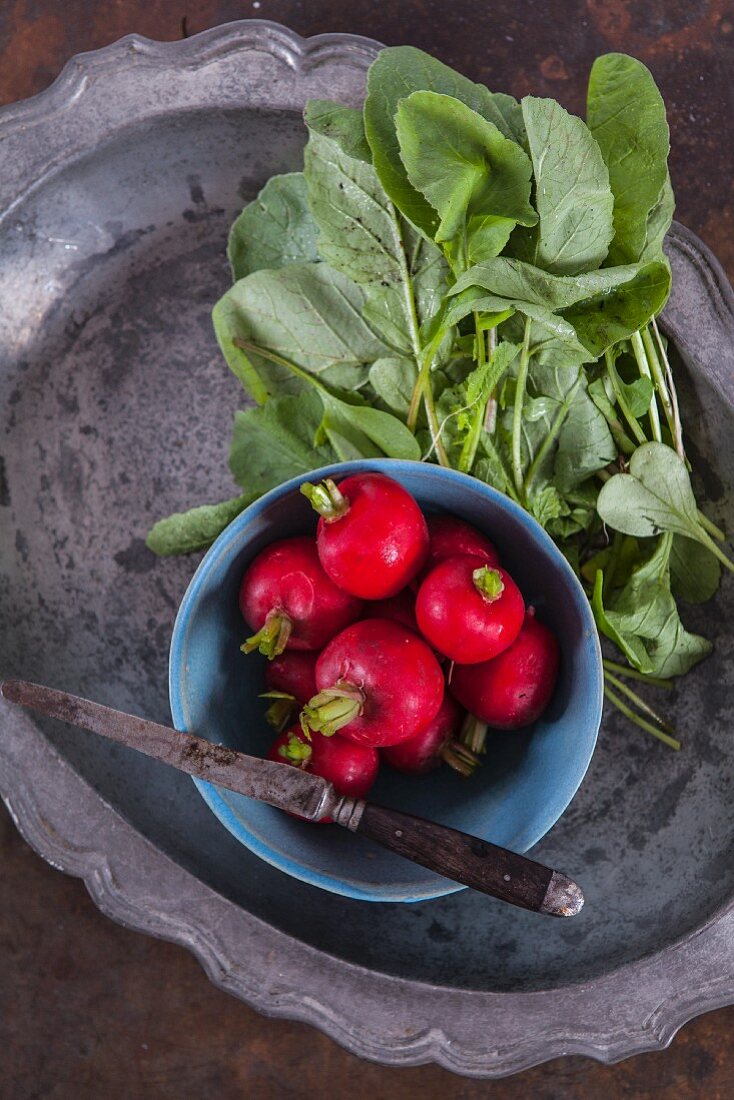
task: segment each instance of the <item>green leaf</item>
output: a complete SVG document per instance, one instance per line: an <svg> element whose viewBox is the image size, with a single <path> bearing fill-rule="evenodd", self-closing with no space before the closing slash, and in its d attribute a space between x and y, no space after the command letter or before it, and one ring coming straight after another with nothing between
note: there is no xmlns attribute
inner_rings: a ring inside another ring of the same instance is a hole
<svg viewBox="0 0 734 1100"><path fill-rule="evenodd" d="M337 141L312 131L305 152L306 175L312 212L319 229L319 250L330 265L358 283L368 285L362 316L392 350L402 355L414 354L417 343L417 326L437 308L445 289L447 268L440 249L420 236L398 213L386 194L372 166L346 154Z"/></svg>
<svg viewBox="0 0 734 1100"><path fill-rule="evenodd" d="M307 101L304 113L304 121L311 132L319 134L336 142L347 156L363 161L367 164L372 164L372 156L365 134L363 112L359 109L344 106L332 101L314 99Z"/></svg>
<svg viewBox="0 0 734 1100"><path fill-rule="evenodd" d="M671 583L673 593L678 598L692 604L704 603L713 597L718 589L720 581L721 569L719 561L707 548L698 543L678 535L674 535L670 559Z"/></svg>
<svg viewBox="0 0 734 1100"><path fill-rule="evenodd" d="M459 278L449 292L450 297L457 296L469 288L481 288L500 298L542 306L550 310L562 310L590 300L604 300L620 288L632 284L640 274L650 271L657 273L660 265L652 264L642 267L636 264L581 273L575 276L556 275L531 264L511 257L501 256L473 266Z"/></svg>
<svg viewBox="0 0 734 1100"><path fill-rule="evenodd" d="M616 444L622 454L629 455L634 451L635 445L629 438L615 408L613 394L607 391L608 380L604 377L600 377L589 383L588 388L589 395L606 420ZM639 397L640 390L635 391L635 400Z"/></svg>
<svg viewBox="0 0 734 1100"><path fill-rule="evenodd" d="M303 385L289 371L243 351L235 341L250 343L283 357L331 385L353 390L366 383L369 362L392 353L391 348L363 318L364 290L326 264L292 265L276 271L259 271L238 282L220 299L213 311L215 333L228 364L245 388L260 402L278 393L302 391Z"/></svg>
<svg viewBox="0 0 734 1100"><path fill-rule="evenodd" d="M366 406L352 405L323 393L324 411L323 427L332 444L342 460L361 457L382 457L418 461L422 457L418 441L401 420L391 414ZM347 442L350 450L344 450Z"/></svg>
<svg viewBox="0 0 734 1100"><path fill-rule="evenodd" d="M493 438L488 432L483 430L481 434L476 458L471 472L474 476L502 492L507 493L512 485L512 477L510 468Z"/></svg>
<svg viewBox="0 0 734 1100"><path fill-rule="evenodd" d="M603 592L604 574L600 569L596 574L591 604L596 624L600 632L606 636L618 646L631 665L639 671L648 674L652 672L652 666L643 642L633 633L627 633L617 628L613 620L609 618L603 604Z"/></svg>
<svg viewBox="0 0 734 1100"><path fill-rule="evenodd" d="M572 324L581 343L596 357L600 355L607 349L645 326L651 318L657 315L663 307L669 295L671 279L667 262L654 261L646 264L629 280L618 285L608 293L595 296L558 311L560 315ZM625 268L607 268L606 271L621 271Z"/></svg>
<svg viewBox="0 0 734 1100"><path fill-rule="evenodd" d="M544 528L552 521L568 515L570 510L557 489L551 485L546 485L537 492L532 493L528 500L528 509L534 517Z"/></svg>
<svg viewBox="0 0 734 1100"><path fill-rule="evenodd" d="M480 255L489 251L495 255L503 248L516 222L531 226L538 218L529 203L531 164L523 150L491 123L457 99L430 91L417 91L398 104L395 122L401 157L411 185L428 199L440 218L434 234L436 242L448 242L459 236L468 238L469 255L461 257L460 270L472 261L472 239L476 234Z"/></svg>
<svg viewBox="0 0 734 1100"><path fill-rule="evenodd" d="M589 361L592 357L586 348L577 340L575 332L570 325L562 321L554 314L549 314L547 320L543 320L536 314L530 326L531 362L555 371L565 371L572 370L572 378L576 373L575 368ZM503 324L500 331L503 339L511 340L517 342L523 340L525 317L517 312L511 319Z"/></svg>
<svg viewBox="0 0 734 1100"><path fill-rule="evenodd" d="M312 214L319 229L319 250L322 257L334 268L360 284L381 283L400 284L406 264L405 249L395 208L386 195L371 164L347 155L336 141L312 130L304 154L305 172Z"/></svg>
<svg viewBox="0 0 734 1100"><path fill-rule="evenodd" d="M493 392L501 379L521 350L519 345L503 341L498 344L491 355L484 364L476 367L466 379L466 395L468 403L473 404L481 400L486 400Z"/></svg>
<svg viewBox="0 0 734 1100"><path fill-rule="evenodd" d="M554 468L555 481L563 492L569 491L617 458L617 450L606 420L589 396L586 379L582 378L581 385L574 394L574 398L560 430Z"/></svg>
<svg viewBox="0 0 734 1100"><path fill-rule="evenodd" d="M447 324L455 324L470 312L480 310L496 310L509 304L542 325L545 340L550 337L556 346L566 344L576 362L598 357L606 348L633 334L662 308L670 288L670 273L666 264L655 261L642 266L636 264L584 273L572 277L555 275L517 259L501 256L472 267L458 279L449 292L443 320ZM487 295L477 295L478 287L488 291Z"/></svg>
<svg viewBox="0 0 734 1100"><path fill-rule="evenodd" d="M554 100L526 97L521 102L535 177L535 202L539 217L539 224L529 235L532 241L532 260L537 266L557 274L572 275L598 268L606 256L613 233L613 198L609 183L609 175L596 141L582 120L571 115Z"/></svg>
<svg viewBox="0 0 734 1100"><path fill-rule="evenodd" d="M682 625L671 591L668 563L671 539L665 537L659 541L650 558L634 570L629 581L619 593L615 593L609 607L600 614L602 586L597 575L592 603L599 628L619 644L631 662L639 671L664 678L682 675L712 651L711 643L699 636L688 633Z"/></svg>
<svg viewBox="0 0 734 1100"><path fill-rule="evenodd" d="M649 214L647 220L645 245L640 257L641 261L654 260L660 260L668 262L663 250L664 239L671 225L675 209L675 200L669 175L667 174L658 201Z"/></svg>
<svg viewBox="0 0 734 1100"><path fill-rule="evenodd" d="M652 381L644 375L629 383L620 382L620 386L633 416L638 417L644 416L648 412L654 391Z"/></svg>
<svg viewBox="0 0 734 1100"><path fill-rule="evenodd" d="M310 263L318 261L317 240L317 229L308 206L306 185L303 172L272 176L254 201L245 207L230 229L227 251L234 279L240 279L258 270L279 268L292 263Z"/></svg>
<svg viewBox="0 0 734 1100"><path fill-rule="evenodd" d="M382 50L370 68L368 75L368 92L364 107L365 132L372 152L373 162L386 192L398 208L415 226L432 238L438 223L436 212L426 198L410 184L401 158L394 121L399 102L415 91L429 90L456 98L496 126L506 137L521 142L524 136L521 113L517 102L509 96L492 93L482 85L475 84L429 55L413 47L401 46Z"/></svg>
<svg viewBox="0 0 734 1100"><path fill-rule="evenodd" d="M407 416L417 377L417 368L413 360L401 358L384 358L373 363L369 372L369 381L378 397L382 400L391 412L403 418Z"/></svg>
<svg viewBox="0 0 734 1100"><path fill-rule="evenodd" d="M256 497L287 480L309 472L315 468L334 462L337 456L330 446L315 444L323 417L323 406L319 394L309 390L297 396L286 395L272 398L265 405L236 411L229 460L230 468L236 482L252 496Z"/></svg>
<svg viewBox="0 0 734 1100"><path fill-rule="evenodd" d="M145 544L158 556L182 555L206 549L241 511L255 499L257 495L248 494L218 503L197 506L183 513L176 513L157 521L148 534Z"/></svg>
<svg viewBox="0 0 734 1100"><path fill-rule="evenodd" d="M609 252L608 263L613 264L634 262L641 257L646 243L649 216L658 203L667 177L667 159L669 148L669 133L664 103L650 72L641 62L624 54L612 53L597 58L590 73L587 102L587 120L609 170L610 185L614 196L614 236Z"/></svg>
<svg viewBox="0 0 734 1100"><path fill-rule="evenodd" d="M662 443L652 442L638 447L630 459L629 473L614 475L600 490L597 506L602 521L612 528L637 537L651 537L668 531L692 539L710 548L711 540L699 523L695 498L685 464L673 449Z"/></svg>

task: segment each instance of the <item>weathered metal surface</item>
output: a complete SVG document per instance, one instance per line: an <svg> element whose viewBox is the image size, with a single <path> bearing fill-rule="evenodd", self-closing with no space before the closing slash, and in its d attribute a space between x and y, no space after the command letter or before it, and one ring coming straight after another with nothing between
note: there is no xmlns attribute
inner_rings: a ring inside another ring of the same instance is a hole
<svg viewBox="0 0 734 1100"><path fill-rule="evenodd" d="M5 628L0 645L0 674L34 676L164 720L167 636L192 563L155 563L141 541L150 519L193 500L227 495L226 446L237 386L223 371L209 327L208 307L227 280L221 248L230 216L270 173L297 165L303 139L296 108L309 93L358 101L370 45L332 39L304 50L292 36L252 26L232 27L169 48L131 41L74 65L51 93L34 104L10 108L0 120L8 167L0 180L5 284L1 320L5 479L0 479L0 604ZM239 847L212 819L187 782L114 746L102 751L91 740L2 713L2 787L26 836L55 864L84 877L101 905L120 921L190 945L219 983L267 1012L308 1019L360 1054L398 1065L434 1059L460 1072L494 1077L573 1050L609 1060L666 1043L685 1019L734 997L731 839L734 823L729 698L733 641L730 582L714 606L690 611L687 623L717 637L717 654L689 678L674 702L687 749L678 756L608 721L586 782L570 811L533 854L552 865L572 865L587 889L587 905L575 921L549 923L466 894L412 907L361 906L288 882ZM676 287L667 316L690 368L682 377L690 448L714 518L726 519L732 475L731 426L734 331L731 294L716 264L694 239L678 229L670 239Z"/></svg>

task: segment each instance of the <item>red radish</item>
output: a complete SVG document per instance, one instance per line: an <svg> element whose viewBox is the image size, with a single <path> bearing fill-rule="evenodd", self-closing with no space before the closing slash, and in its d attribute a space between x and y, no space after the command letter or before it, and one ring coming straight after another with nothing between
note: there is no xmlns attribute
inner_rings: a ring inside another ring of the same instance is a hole
<svg viewBox="0 0 734 1100"><path fill-rule="evenodd" d="M330 736L338 731L352 741L376 747L396 744L413 736L431 722L440 708L444 692L443 676L436 657L418 635L393 621L382 619L366 619L349 626L326 647L317 661L316 680L319 692L304 708L301 717L303 727Z"/></svg>
<svg viewBox="0 0 734 1100"><path fill-rule="evenodd" d="M500 566L499 554L490 540L467 522L451 515L432 515L427 517L429 536L429 550L425 573L440 562L450 557L461 555L469 555L481 558L488 564L494 566Z"/></svg>
<svg viewBox="0 0 734 1100"><path fill-rule="evenodd" d="M338 486L329 478L319 485L303 484L301 491L320 515L317 534L318 553L323 568L335 584L354 595L365 599L376 600L394 596L410 583L424 566L428 552L428 532L426 522L416 501L398 482L380 473L364 473L345 478Z"/></svg>
<svg viewBox="0 0 734 1100"><path fill-rule="evenodd" d="M377 776L379 764L379 754L375 749L353 743L337 735L328 739L318 734L310 743L297 725L277 738L268 751L267 758L282 763L287 763L328 780L332 783L338 794L356 798L364 798L371 788ZM331 819L324 818L318 824L328 823Z"/></svg>
<svg viewBox="0 0 734 1100"><path fill-rule="evenodd" d="M337 587L328 577L320 564L314 539L307 537L295 537L277 541L262 551L249 566L242 579L239 596L240 609L246 622L256 633L241 646L245 653L257 649L271 660L287 648L298 650L319 650L336 634L360 615L362 602Z"/></svg>
<svg viewBox="0 0 734 1100"><path fill-rule="evenodd" d="M286 652L275 657L267 666L265 672L265 683L268 691L287 693L302 704L308 701L316 692L315 668L319 653L311 651L301 651L287 650Z"/></svg>
<svg viewBox="0 0 734 1100"><path fill-rule="evenodd" d="M492 660L479 664L454 667L450 687L455 697L476 716L491 727L508 730L521 728L535 722L545 709L553 694L557 678L560 658L558 643L549 629L535 618L533 609L529 607L522 629L513 644Z"/></svg>
<svg viewBox="0 0 734 1100"><path fill-rule="evenodd" d="M409 774L422 775L438 768L444 761L465 776L471 775L479 760L472 752L456 739L463 719L463 711L447 692L442 704L434 719L420 732L408 740L381 750L381 757L395 769Z"/></svg>
<svg viewBox="0 0 734 1100"><path fill-rule="evenodd" d="M271 700L265 715L267 722L275 729L280 732L295 721L301 706L316 693L315 668L318 652L287 650L268 662L265 673L265 683L267 690L262 697Z"/></svg>
<svg viewBox="0 0 734 1100"><path fill-rule="evenodd" d="M474 664L495 657L515 640L521 629L525 610L522 595L509 574L499 567L489 566L478 558L465 555L446 559L435 567L421 584L416 601L416 616L421 633L432 646L451 660L461 664Z"/></svg>
<svg viewBox="0 0 734 1100"><path fill-rule="evenodd" d="M364 616L371 618L380 618L392 620L418 633L418 626L415 614L415 594L410 588L406 588L395 596L379 601L371 601L365 605Z"/></svg>

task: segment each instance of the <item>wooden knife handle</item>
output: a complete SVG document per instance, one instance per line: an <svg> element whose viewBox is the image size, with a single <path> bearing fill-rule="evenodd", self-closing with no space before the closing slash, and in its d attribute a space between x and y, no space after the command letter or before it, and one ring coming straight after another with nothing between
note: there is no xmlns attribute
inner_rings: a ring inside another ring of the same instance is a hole
<svg viewBox="0 0 734 1100"><path fill-rule="evenodd" d="M576 883L564 875L527 858L467 834L433 822L367 802L355 831L368 837L393 851L446 877L507 902L533 911L559 916L572 916L579 912L584 902L583 893Z"/></svg>

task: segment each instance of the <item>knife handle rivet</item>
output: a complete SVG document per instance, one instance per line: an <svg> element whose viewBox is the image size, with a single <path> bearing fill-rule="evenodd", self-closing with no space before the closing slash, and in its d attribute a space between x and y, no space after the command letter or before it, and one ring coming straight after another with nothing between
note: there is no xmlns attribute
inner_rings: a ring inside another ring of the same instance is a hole
<svg viewBox="0 0 734 1100"><path fill-rule="evenodd" d="M399 829L395 830L395 836L400 839L403 835L403 831Z"/></svg>
<svg viewBox="0 0 734 1100"><path fill-rule="evenodd" d="M506 882L510 882L512 877L508 874L504 874L502 879Z"/></svg>

